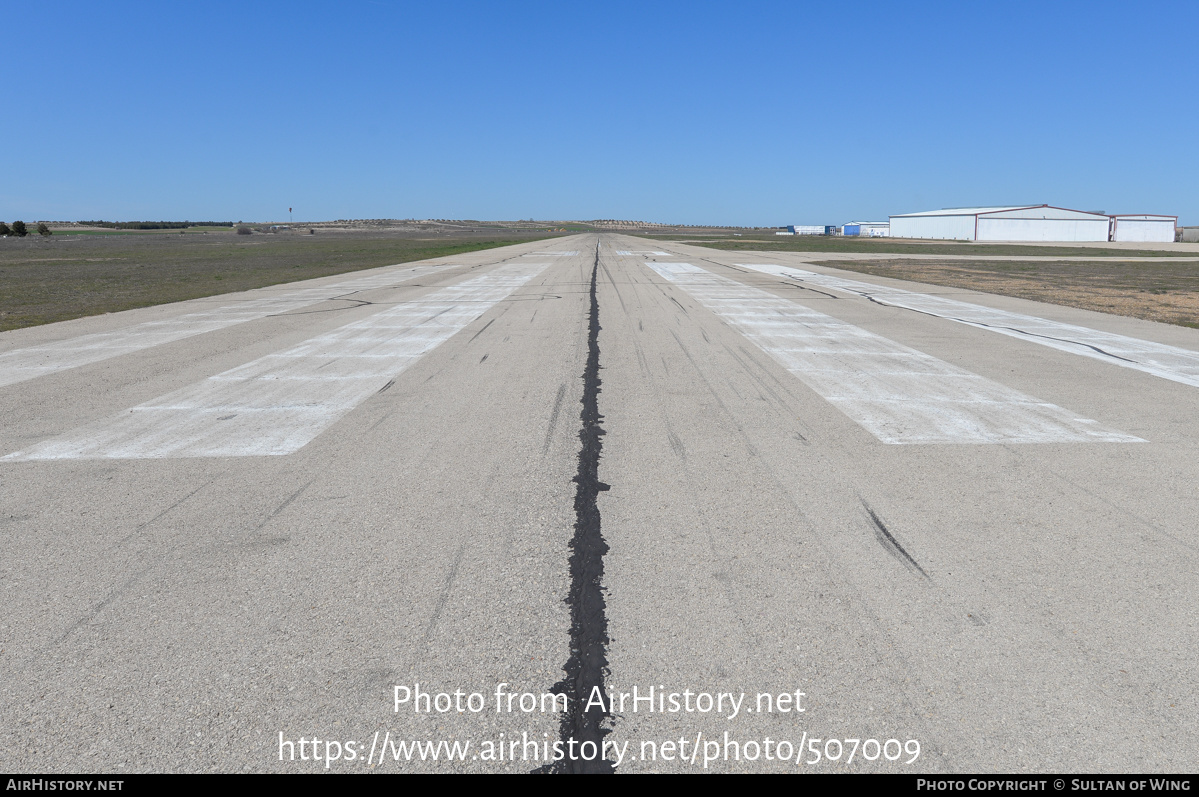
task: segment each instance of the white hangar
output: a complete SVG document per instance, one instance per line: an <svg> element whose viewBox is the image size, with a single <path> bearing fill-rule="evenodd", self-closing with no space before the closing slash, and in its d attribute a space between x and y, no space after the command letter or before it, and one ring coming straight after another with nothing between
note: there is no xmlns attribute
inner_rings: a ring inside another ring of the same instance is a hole
<svg viewBox="0 0 1199 797"><path fill-rule="evenodd" d="M1020 206L954 208L890 216L890 237L990 241L1109 241L1110 217L1104 213L1080 211L1042 205Z"/></svg>
<svg viewBox="0 0 1199 797"><path fill-rule="evenodd" d="M1174 242L1178 217L1172 216L1145 214L1120 214L1111 216L1111 241L1160 242Z"/></svg>

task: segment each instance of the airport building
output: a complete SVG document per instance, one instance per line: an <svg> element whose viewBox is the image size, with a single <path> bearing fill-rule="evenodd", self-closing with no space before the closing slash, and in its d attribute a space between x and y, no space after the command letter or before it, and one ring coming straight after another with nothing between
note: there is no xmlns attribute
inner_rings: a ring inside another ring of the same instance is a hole
<svg viewBox="0 0 1199 797"><path fill-rule="evenodd" d="M892 237L989 241L1108 241L1110 220L1105 213L1072 210L1045 205L1021 206L954 208L890 216L890 233Z"/></svg>
<svg viewBox="0 0 1199 797"><path fill-rule="evenodd" d="M1177 216L1170 216L1146 214L1119 214L1111 216L1110 241L1155 242L1175 242Z"/></svg>
<svg viewBox="0 0 1199 797"><path fill-rule="evenodd" d="M1099 242L1114 241L1171 242L1175 240L1176 216L1145 214L1108 214L1102 211L1081 211L1046 205L954 208L890 216L890 233L891 237L985 241L1058 242Z"/></svg>
<svg viewBox="0 0 1199 797"><path fill-rule="evenodd" d="M876 237L885 237L889 236L889 228L890 226L888 222L867 222L853 221L842 226L842 235L847 236Z"/></svg>

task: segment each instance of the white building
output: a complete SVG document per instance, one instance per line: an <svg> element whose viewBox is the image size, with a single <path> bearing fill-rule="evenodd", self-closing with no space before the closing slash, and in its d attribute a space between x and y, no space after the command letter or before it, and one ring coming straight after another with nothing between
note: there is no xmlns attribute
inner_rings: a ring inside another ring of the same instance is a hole
<svg viewBox="0 0 1199 797"><path fill-rule="evenodd" d="M990 241L1108 241L1110 218L1104 213L1080 211L1042 205L1020 206L954 208L890 216L890 237Z"/></svg>
<svg viewBox="0 0 1199 797"><path fill-rule="evenodd" d="M1157 242L1173 242L1175 238L1175 231L1177 224L1177 216L1172 216L1145 214L1119 214L1111 216L1110 241Z"/></svg>
<svg viewBox="0 0 1199 797"><path fill-rule="evenodd" d="M852 221L842 226L842 236L885 237L889 235L889 222L870 222Z"/></svg>
<svg viewBox="0 0 1199 797"><path fill-rule="evenodd" d="M787 229L797 235L821 235L825 234L825 227L822 225L792 225Z"/></svg>

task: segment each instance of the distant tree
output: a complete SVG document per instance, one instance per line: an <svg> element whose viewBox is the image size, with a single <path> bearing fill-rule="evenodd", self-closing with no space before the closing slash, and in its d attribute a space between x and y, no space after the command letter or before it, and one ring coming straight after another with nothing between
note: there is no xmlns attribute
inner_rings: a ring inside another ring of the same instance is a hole
<svg viewBox="0 0 1199 797"><path fill-rule="evenodd" d="M37 226L36 230L38 234L44 237L49 237L53 233L44 222L39 222Z"/></svg>
<svg viewBox="0 0 1199 797"><path fill-rule="evenodd" d="M0 221L0 236L7 236L13 233L6 223Z"/></svg>
<svg viewBox="0 0 1199 797"><path fill-rule="evenodd" d="M12 234L18 237L25 237L28 233L25 223L23 221L17 220L12 224Z"/></svg>

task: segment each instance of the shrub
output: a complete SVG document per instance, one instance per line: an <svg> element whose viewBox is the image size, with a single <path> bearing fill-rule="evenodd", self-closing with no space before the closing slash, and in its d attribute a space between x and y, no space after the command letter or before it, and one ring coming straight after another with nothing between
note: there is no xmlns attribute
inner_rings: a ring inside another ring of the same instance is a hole
<svg viewBox="0 0 1199 797"><path fill-rule="evenodd" d="M248 226L241 225L237 227L236 232L239 235L250 235L252 231Z"/></svg>
<svg viewBox="0 0 1199 797"><path fill-rule="evenodd" d="M20 220L16 220L12 226L12 234L18 237L25 237L28 233L25 223Z"/></svg>
<svg viewBox="0 0 1199 797"><path fill-rule="evenodd" d="M52 235L52 232L44 222L39 222L36 229L37 233L42 236L45 237Z"/></svg>
<svg viewBox="0 0 1199 797"><path fill-rule="evenodd" d="M11 234L11 230L6 223L0 221L0 236L7 236Z"/></svg>

